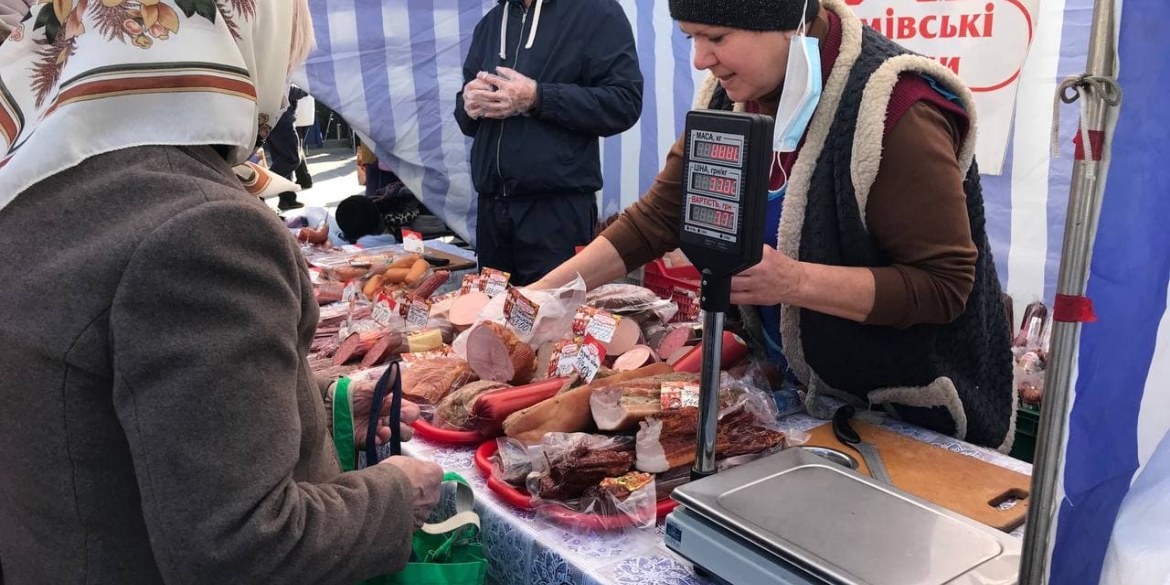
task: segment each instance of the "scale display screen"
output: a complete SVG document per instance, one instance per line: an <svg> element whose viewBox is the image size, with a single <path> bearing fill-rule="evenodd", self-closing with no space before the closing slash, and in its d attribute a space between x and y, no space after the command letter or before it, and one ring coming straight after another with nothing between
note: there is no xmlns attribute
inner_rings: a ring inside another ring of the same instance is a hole
<svg viewBox="0 0 1170 585"><path fill-rule="evenodd" d="M771 118L763 115L712 110L697 110L688 112L684 134L682 187L684 192L679 217L679 246L703 276L704 290L710 285L722 288L730 276L759 262L762 255L768 178L772 156L770 140L774 124ZM713 292L701 306L705 311L716 311L727 304L722 292Z"/></svg>
<svg viewBox="0 0 1170 585"><path fill-rule="evenodd" d="M705 141L706 140L696 140L694 144L694 156L698 158L730 163L738 166L741 160L742 146L738 144L728 144Z"/></svg>
<svg viewBox="0 0 1170 585"><path fill-rule="evenodd" d="M686 203L686 214L685 229L690 232L715 238L732 244L738 240L737 233L740 207L732 203L718 199L695 194L689 194Z"/></svg>
<svg viewBox="0 0 1170 585"><path fill-rule="evenodd" d="M714 167L698 163L692 163L690 171L690 190L729 198L735 200L739 199L741 183L739 172L729 169Z"/></svg>
<svg viewBox="0 0 1170 585"><path fill-rule="evenodd" d="M724 132L704 131L693 131L690 137L691 141L689 153L692 160L700 160L740 167L743 162L744 136Z"/></svg>

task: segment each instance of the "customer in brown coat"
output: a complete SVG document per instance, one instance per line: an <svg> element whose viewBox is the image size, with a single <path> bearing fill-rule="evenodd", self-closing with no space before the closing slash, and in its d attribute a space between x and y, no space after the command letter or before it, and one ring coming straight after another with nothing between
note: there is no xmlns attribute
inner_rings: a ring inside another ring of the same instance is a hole
<svg viewBox="0 0 1170 585"><path fill-rule="evenodd" d="M50 18L63 26L34 28L37 14L9 44L0 74L9 93L0 97L0 367L0 551L7 585L79 583L347 584L403 569L410 553L411 535L436 502L442 471L434 464L398 457L358 472L341 473L326 414L327 391L312 377L305 357L319 316L304 259L276 215L245 191L231 170L254 150L261 125L278 117L287 72L303 58L312 39L306 0L238 0L188 15L172 0L139 4L105 0ZM63 58L44 59L44 47L55 42L67 49ZM34 5L33 12L71 7L70 2Z"/></svg>

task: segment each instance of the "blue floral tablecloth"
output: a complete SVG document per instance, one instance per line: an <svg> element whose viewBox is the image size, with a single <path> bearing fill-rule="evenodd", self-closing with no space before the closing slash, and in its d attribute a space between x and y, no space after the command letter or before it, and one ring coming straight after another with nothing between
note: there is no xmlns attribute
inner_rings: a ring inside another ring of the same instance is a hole
<svg viewBox="0 0 1170 585"><path fill-rule="evenodd" d="M486 476L474 466L474 448L440 445L418 438L403 446L407 455L433 460L449 471L459 472L472 484L477 500L476 507L481 517L481 535L489 561L489 579L501 585L525 584L542 585L706 585L712 582L694 575L688 563L668 550L663 543L661 523L654 529L614 532L571 530L538 520L533 512L515 508L505 503L486 487ZM1002 454L888 418L872 421L903 435L1025 474L1030 475L1032 466ZM786 430L808 431L826 422L803 413L783 418L782 427ZM445 497L435 517L445 517L451 513L452 499ZM1022 528L1012 534L1022 537Z"/></svg>

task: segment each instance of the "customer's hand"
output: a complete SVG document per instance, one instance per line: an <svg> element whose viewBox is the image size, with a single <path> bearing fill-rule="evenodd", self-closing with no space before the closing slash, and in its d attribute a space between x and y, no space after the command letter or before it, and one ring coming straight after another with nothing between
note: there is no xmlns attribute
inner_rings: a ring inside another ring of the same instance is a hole
<svg viewBox="0 0 1170 585"><path fill-rule="evenodd" d="M441 467L434 463L401 456L393 456L382 461L378 465L392 465L400 469L408 477L413 489L414 528L418 529L426 522L441 495L441 484L444 473Z"/></svg>
<svg viewBox="0 0 1170 585"><path fill-rule="evenodd" d="M465 113L473 119L477 119L483 116L486 103L485 98L487 95L494 91L494 87L478 78L474 78L463 87L463 105Z"/></svg>
<svg viewBox="0 0 1170 585"><path fill-rule="evenodd" d="M368 425L376 382L371 380L351 382L349 389L353 404L352 409L354 424L354 435L355 445L360 448L365 444L368 430ZM400 429L402 440L407 442L413 435L413 429L409 425L420 418L420 410L418 405L403 399L400 420ZM383 401L377 428L376 444L380 445L390 440L391 432L389 426L389 412L391 408L392 396L387 395Z"/></svg>
<svg viewBox="0 0 1170 585"><path fill-rule="evenodd" d="M477 75L478 79L493 86L496 90L483 96L485 117L500 119L529 112L535 105L537 90L536 81L512 69L505 67L496 67L497 75L482 71Z"/></svg>

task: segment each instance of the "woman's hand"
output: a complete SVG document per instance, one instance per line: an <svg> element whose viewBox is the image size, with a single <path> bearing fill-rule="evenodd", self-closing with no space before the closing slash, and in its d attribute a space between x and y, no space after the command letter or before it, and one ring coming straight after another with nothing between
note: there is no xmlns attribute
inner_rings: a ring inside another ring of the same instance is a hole
<svg viewBox="0 0 1170 585"><path fill-rule="evenodd" d="M789 305L859 322L865 322L875 303L875 278L869 269L861 267L841 267L797 261L768 246L764 246L762 259L759 264L733 277L731 287L731 303L744 305L770 306L780 304Z"/></svg>
<svg viewBox="0 0 1170 585"><path fill-rule="evenodd" d="M355 445L360 446L364 445L367 437L368 424L376 381L371 380L351 382L349 389L352 397ZM413 430L409 425L420 418L420 410L417 405L407 400L403 400L400 420L401 436L403 441L410 440L413 434ZM390 440L391 432L389 426L389 412L391 408L392 396L387 395L384 400L380 411L381 415L378 421L376 444L380 445Z"/></svg>
<svg viewBox="0 0 1170 585"><path fill-rule="evenodd" d="M731 302L738 305L749 305L768 306L792 303L805 278L805 265L793 259L769 246L765 245L761 262L733 277L731 285Z"/></svg>

